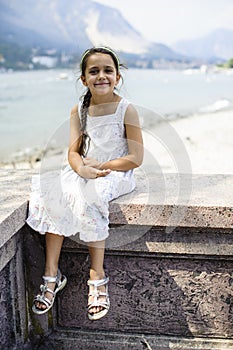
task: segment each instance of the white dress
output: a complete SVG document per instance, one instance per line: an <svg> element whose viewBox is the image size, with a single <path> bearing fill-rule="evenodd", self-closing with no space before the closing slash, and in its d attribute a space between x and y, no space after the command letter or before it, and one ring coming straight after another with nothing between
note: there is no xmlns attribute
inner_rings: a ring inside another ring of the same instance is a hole
<svg viewBox="0 0 233 350"><path fill-rule="evenodd" d="M79 234L79 238L83 241L87 242L104 240L108 237L109 221L109 202L118 197L134 190L135 184L133 170L125 171L113 171L107 176L94 179L85 179L79 176L68 164L64 168L57 171L48 171L32 176L32 182L29 206L29 213L26 223L41 234L48 232L68 237ZM125 136L124 117L129 103L126 99L122 98L118 104L115 113L107 115L90 117L92 116L87 115L87 122L86 129L91 141L87 156L92 157L101 162L103 162L125 156L128 152L127 140Z"/></svg>

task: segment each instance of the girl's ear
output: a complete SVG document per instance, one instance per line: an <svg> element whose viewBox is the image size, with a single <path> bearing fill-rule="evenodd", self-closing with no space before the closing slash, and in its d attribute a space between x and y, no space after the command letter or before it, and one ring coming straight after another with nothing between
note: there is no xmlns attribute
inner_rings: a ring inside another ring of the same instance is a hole
<svg viewBox="0 0 233 350"><path fill-rule="evenodd" d="M87 85L86 81L85 76L81 76L81 80L84 86L88 86Z"/></svg>
<svg viewBox="0 0 233 350"><path fill-rule="evenodd" d="M116 76L116 81L115 85L119 85L118 84L121 78L121 76L119 72Z"/></svg>

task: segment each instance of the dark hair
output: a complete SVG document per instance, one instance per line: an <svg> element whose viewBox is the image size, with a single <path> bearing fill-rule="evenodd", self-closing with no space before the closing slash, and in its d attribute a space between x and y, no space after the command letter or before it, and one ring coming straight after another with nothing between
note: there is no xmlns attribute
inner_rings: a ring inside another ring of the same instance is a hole
<svg viewBox="0 0 233 350"><path fill-rule="evenodd" d="M83 99L81 107L81 114L80 118L81 128L81 135L79 143L79 153L84 156L87 153L89 144L87 146L87 140L88 136L86 132L87 111L90 104L91 96L92 96L89 87L83 96ZM120 72L120 67L126 67L125 65L121 64L117 55L111 48L107 47L94 47L85 51L81 59L80 63L80 67L81 75L84 76L85 74L88 58L92 55L96 53L101 53L110 55L112 58L118 75Z"/></svg>

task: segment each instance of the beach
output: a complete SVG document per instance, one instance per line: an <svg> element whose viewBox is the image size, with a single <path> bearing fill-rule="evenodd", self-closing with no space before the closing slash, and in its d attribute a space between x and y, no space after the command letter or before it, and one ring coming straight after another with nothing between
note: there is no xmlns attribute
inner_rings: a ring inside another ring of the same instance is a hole
<svg viewBox="0 0 233 350"><path fill-rule="evenodd" d="M233 144L233 109L225 110L205 113L194 114L184 118L180 118L169 122L172 127L175 131L185 147L180 146L176 148L176 143L170 155L165 151L159 153L158 158L162 160L162 167L165 173L168 172L177 172L174 166L171 165L171 158L173 155L173 162L178 164L182 157L187 161L187 155L190 162L192 174L233 174L233 164L232 160ZM178 172L189 172L189 166L181 165L181 171Z"/></svg>
<svg viewBox="0 0 233 350"><path fill-rule="evenodd" d="M178 120L172 123L183 141L191 161L193 173L204 174L233 174L233 164L232 160L233 144L233 110L227 110L223 111L194 115L188 118Z"/></svg>
<svg viewBox="0 0 233 350"><path fill-rule="evenodd" d="M152 120L143 120L143 127L144 131L143 134L145 146L145 158L143 166L153 172L171 173L178 172L191 172L194 174L233 174L233 164L232 160L233 142L233 109L226 109L226 110L204 113L193 114L182 118L178 118L174 120L164 120L154 124ZM29 169L36 170L40 169L41 161L45 155L43 149L30 150L30 153L23 152L13 159L8 162L2 162L1 167L5 169ZM55 163L60 161L63 157L64 149L53 148L49 150L49 156L47 153L45 157L50 157ZM174 142L169 142L173 136Z"/></svg>

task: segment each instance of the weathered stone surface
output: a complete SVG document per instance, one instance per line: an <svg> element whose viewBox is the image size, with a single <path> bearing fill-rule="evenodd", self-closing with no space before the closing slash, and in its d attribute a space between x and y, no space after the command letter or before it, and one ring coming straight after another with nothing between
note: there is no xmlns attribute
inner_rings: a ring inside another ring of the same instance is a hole
<svg viewBox="0 0 233 350"><path fill-rule="evenodd" d="M64 252L61 261L63 272L67 274L69 282L67 287L59 298L58 311L58 325L62 327L73 327L82 329L129 332L183 336L233 337L232 292L233 277L232 272L232 261L208 261L195 259L159 258L155 255L145 255L118 254L107 253L105 258L106 270L111 279L110 287L111 301L111 312L100 322L90 322L86 315L87 289L86 282L88 274L89 260L84 252L79 254Z"/></svg>
<svg viewBox="0 0 233 350"><path fill-rule="evenodd" d="M24 242L24 261L26 277L27 292L28 312L30 319L31 326L29 330L30 334L32 338L36 335L43 336L49 333L53 322L51 318L51 313L47 313L43 315L38 316L32 312L32 306L34 297L40 292L40 285L43 283L42 276L44 274L45 260L45 256L44 251L45 245L44 236L39 235L38 233L32 230L27 226L25 226L24 234L23 238Z"/></svg>
<svg viewBox="0 0 233 350"><path fill-rule="evenodd" d="M174 228L171 232L167 233L165 227L157 227L130 225L121 225L118 229L112 228L110 231L110 236L107 241L107 246L114 250L125 250L133 252L150 252L158 254L165 254L196 255L203 256L206 260L208 256L218 256L232 258L233 254L233 240L232 229L209 228L183 227ZM120 243L125 243L125 245Z"/></svg>
<svg viewBox="0 0 233 350"><path fill-rule="evenodd" d="M20 237L21 232L17 232L4 246L0 247L0 259L1 263L0 278L0 309L1 313L0 322L0 348L5 350L21 349L27 336L27 325L26 306L25 283L22 254L22 241Z"/></svg>
<svg viewBox="0 0 233 350"><path fill-rule="evenodd" d="M10 238L24 226L27 213L29 193L30 189L30 184L31 172L26 170L21 171L17 170L18 171L1 170L0 173L1 195L0 202L0 247L4 245Z"/></svg>
<svg viewBox="0 0 233 350"><path fill-rule="evenodd" d="M1 312L0 323L0 344L2 349L10 349L15 343L14 325L13 312L11 294L11 285L9 277L10 273L10 267L8 263L4 270L0 271L0 287L1 285L0 294L0 308Z"/></svg>
<svg viewBox="0 0 233 350"><path fill-rule="evenodd" d="M168 235L163 228L153 228L144 236L128 245L106 251L105 264L106 272L110 277L110 285L111 307L109 314L99 321L93 322L88 321L86 308L88 288L86 284L88 277L90 263L86 247L66 238L64 243L60 263L61 270L68 277L68 283L66 287L57 297L57 306L53 311L53 322L49 324L48 316L39 317L31 314L36 326L40 325L39 334L47 334L53 327L61 329L76 329L82 331L97 332L120 332L124 334L145 334L157 336L161 335L183 337L205 337L209 339L222 338L226 340L233 337L232 291L233 277L233 266L232 256L224 255L224 249L217 249L212 252L212 241L214 246L220 244L231 245L233 240L232 235L227 231L221 233L216 229L205 230L190 228L178 228ZM43 248L44 238L29 229L25 241L26 247L25 251L28 276L29 305L31 305L33 296L37 292L44 266L44 253ZM162 244L171 243L168 245L162 246L162 250L158 252L153 249L148 249L147 242ZM184 249L170 252L171 244L183 241ZM189 248L195 243L200 245L201 241L206 242L203 249L193 252ZM206 248L208 241L211 243L209 249Z"/></svg>
<svg viewBox="0 0 233 350"><path fill-rule="evenodd" d="M200 175L180 174L165 174L161 175L149 173L145 181L139 173L137 180L137 188L133 193L122 197L112 202L110 214L110 222L113 224L127 224L176 227L178 226L187 227L206 227L233 228L233 175Z"/></svg>
<svg viewBox="0 0 233 350"><path fill-rule="evenodd" d="M16 253L17 247L17 243L18 243L14 236L13 236L2 246L0 248L0 270L1 272L4 268L15 255Z"/></svg>
<svg viewBox="0 0 233 350"><path fill-rule="evenodd" d="M0 220L1 222L10 215L17 209L26 201L28 200L28 196L30 189L30 179L33 172L26 170L16 170L18 171L11 170L7 170L1 169L0 172L1 194Z"/></svg>

